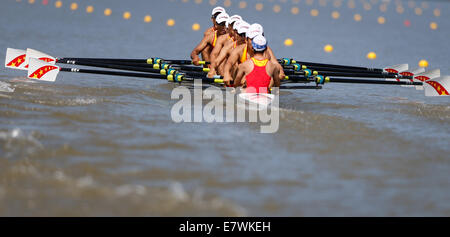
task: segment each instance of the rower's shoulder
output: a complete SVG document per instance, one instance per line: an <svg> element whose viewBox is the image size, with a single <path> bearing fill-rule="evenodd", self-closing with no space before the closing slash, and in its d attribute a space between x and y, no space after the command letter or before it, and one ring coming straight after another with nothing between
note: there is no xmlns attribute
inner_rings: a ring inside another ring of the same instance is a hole
<svg viewBox="0 0 450 237"><path fill-rule="evenodd" d="M223 34L225 35L221 35L217 37L217 41L222 42L226 42L224 41L228 40L228 34Z"/></svg>
<svg viewBox="0 0 450 237"><path fill-rule="evenodd" d="M243 51L243 50L246 46L246 44L240 44L242 45L238 45L235 49L234 47L233 52L235 52L239 53Z"/></svg>
<svg viewBox="0 0 450 237"><path fill-rule="evenodd" d="M204 35L205 37L210 34L214 33L214 29L215 28L212 27L208 28L208 29L204 31Z"/></svg>

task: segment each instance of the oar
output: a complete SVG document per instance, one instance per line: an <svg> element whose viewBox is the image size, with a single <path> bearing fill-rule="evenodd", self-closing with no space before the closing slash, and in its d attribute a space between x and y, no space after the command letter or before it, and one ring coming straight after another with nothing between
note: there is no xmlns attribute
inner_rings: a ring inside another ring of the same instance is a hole
<svg viewBox="0 0 450 237"><path fill-rule="evenodd" d="M136 59L125 59L105 58L72 58L66 57L64 58L58 58L58 62L60 60L81 60L98 61L108 63L116 63L120 62L125 63L139 63L156 64L160 64L164 63L173 64L188 65L192 65L192 61L190 60L167 60L159 58ZM202 65L209 64L209 62L201 61L198 63Z"/></svg>
<svg viewBox="0 0 450 237"><path fill-rule="evenodd" d="M306 76L317 75L336 76L353 77L357 77L378 78L394 78L399 80L402 79L413 79L413 77L411 76L401 75L394 73L382 72L384 73L354 72L343 72L323 71L319 71L307 69L302 70L298 71L287 69L289 70L284 70L285 74L288 75L302 75Z"/></svg>
<svg viewBox="0 0 450 237"><path fill-rule="evenodd" d="M326 77L319 75L314 77L296 76L289 76L288 79L293 81L294 83L298 81L301 82L314 82L318 85L333 82L337 83L372 84L397 85L404 85L423 86L425 92L425 96L448 96L450 89L450 76L441 77L427 80L422 82L420 81L416 81L412 82L407 80L403 81L395 81L377 80L359 79L337 78Z"/></svg>
<svg viewBox="0 0 450 237"><path fill-rule="evenodd" d="M83 66L87 66L105 68L117 69L122 70L142 72L157 73L164 75L173 75L180 72L181 74L181 70L177 70L175 66L172 69L171 65L167 64L160 65L160 64L125 64L127 65L120 64L106 63L99 61L79 60L75 60L61 59L57 61L57 63L70 64ZM192 71L187 70L182 73L193 76L198 76L203 75ZM181 68L189 68L187 67L178 67ZM128 65L133 65L129 67Z"/></svg>
<svg viewBox="0 0 450 237"><path fill-rule="evenodd" d="M117 71L95 70L88 69L70 68L63 68L47 62L33 58L29 58L28 78L37 80L55 82L57 77L57 76L60 71L68 72L81 73L108 75L118 76L135 77L147 78L152 79L166 79L173 82L180 82L184 80L189 80L200 79L206 83L223 83L223 79L218 79L202 77L198 77L186 75L182 73L178 73L171 75L164 75L153 73L145 73L129 72Z"/></svg>
<svg viewBox="0 0 450 237"><path fill-rule="evenodd" d="M284 65L282 68L290 70L289 69L296 71L306 70L310 70L326 72L332 72L353 73L364 73L376 75L382 75L397 74L400 72L408 70L408 65L406 64L401 64L388 67L387 67L382 71L373 71L359 70L343 68L323 67L312 66L308 66L302 65L296 63L294 64L288 65Z"/></svg>
<svg viewBox="0 0 450 237"><path fill-rule="evenodd" d="M313 62L299 61L292 59L287 58L283 58L278 61L283 65L287 65L298 64L303 65L309 68L316 67L332 68L337 69L347 69L357 71L382 72L384 71L388 68L380 69L382 68L372 68L356 66L341 65L331 64L317 63Z"/></svg>

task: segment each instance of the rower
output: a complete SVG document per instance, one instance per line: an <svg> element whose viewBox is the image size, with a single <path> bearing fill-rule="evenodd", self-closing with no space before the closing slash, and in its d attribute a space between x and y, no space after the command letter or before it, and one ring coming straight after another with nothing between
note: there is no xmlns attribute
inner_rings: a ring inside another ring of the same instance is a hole
<svg viewBox="0 0 450 237"><path fill-rule="evenodd" d="M217 57L211 57L211 70L208 74L209 77L215 76L217 72L220 75L224 75L224 71L225 65L229 56L234 49L241 45L246 44L246 37L245 35L250 26L248 23L242 20L234 22L233 29L233 37L235 40L224 45L224 46Z"/></svg>
<svg viewBox="0 0 450 237"><path fill-rule="evenodd" d="M209 61L210 52L211 52L216 44L217 40L218 37L222 35L226 34L225 24L229 17L227 13L223 12L220 12L215 19L216 25L216 30L205 36L201 41L194 49L191 53L191 57L193 64L198 66L199 64L200 58L197 56L201 53L205 51L206 52L202 55L203 59ZM207 50L209 49L210 51Z"/></svg>
<svg viewBox="0 0 450 237"><path fill-rule="evenodd" d="M270 89L272 86L279 87L280 85L280 81L279 74L280 76L279 67L274 62L270 60L266 52L268 48L267 45L267 41L265 37L261 35L259 35L253 38L252 43L253 57L241 64L238 69L234 83L234 87L243 86L245 89L245 93L270 93Z"/></svg>
<svg viewBox="0 0 450 237"><path fill-rule="evenodd" d="M220 13L225 12L226 14L226 10L222 7L218 6L219 7L215 7L212 11L211 18L213 25L213 26L207 29L204 33L204 37L213 32L216 30L216 26L217 26L216 22L216 18Z"/></svg>
<svg viewBox="0 0 450 237"><path fill-rule="evenodd" d="M258 35L263 34L263 30L261 25L257 24L252 24L249 28L246 33L246 43L240 45L233 49L228 58L225 64L223 71L223 80L225 85L229 86L232 82L236 74L239 65L243 63L253 55L249 54L252 53L251 46L252 39Z"/></svg>
<svg viewBox="0 0 450 237"><path fill-rule="evenodd" d="M251 40L248 40L248 45L247 45L249 49L252 47L251 42L252 44L251 39L261 34L263 36L264 36L264 32L263 27L259 24L256 23L251 25L249 30L248 31L248 38ZM279 63L272 50L270 47L267 47L266 53L268 54L268 58L275 64L278 65L280 73L279 77L283 79L285 78L285 74L283 68ZM243 54L242 57L241 61L245 61L246 59L246 54Z"/></svg>
<svg viewBox="0 0 450 237"><path fill-rule="evenodd" d="M216 44L210 55L210 59L211 65L210 67L213 72L209 73L214 76L218 67L222 67L224 66L219 63L215 61L224 48L228 48L231 46L235 45L235 33L233 27L236 21L242 20L242 17L238 15L232 15L228 20L226 24L227 34L221 35L223 36L218 37Z"/></svg>

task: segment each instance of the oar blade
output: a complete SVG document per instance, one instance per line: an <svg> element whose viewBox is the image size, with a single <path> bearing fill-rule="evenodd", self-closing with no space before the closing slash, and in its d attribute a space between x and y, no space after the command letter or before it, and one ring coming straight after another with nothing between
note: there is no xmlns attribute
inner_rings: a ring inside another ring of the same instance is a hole
<svg viewBox="0 0 450 237"><path fill-rule="evenodd" d="M395 65L383 68L384 71L386 72L393 73L397 73L405 71L407 71L409 67L408 64L397 64L399 65Z"/></svg>
<svg viewBox="0 0 450 237"><path fill-rule="evenodd" d="M48 62L46 62L36 58L29 58L28 78L37 80L44 81L54 82L60 70L60 67Z"/></svg>
<svg viewBox="0 0 450 237"><path fill-rule="evenodd" d="M26 51L24 50L19 49L7 48L5 60L5 67L8 68L24 70L28 70L25 68L26 62L25 64L26 56Z"/></svg>
<svg viewBox="0 0 450 237"><path fill-rule="evenodd" d="M450 90L450 76L442 76L444 77L440 77L433 79L428 80L424 82L425 97L426 96L449 96Z"/></svg>
<svg viewBox="0 0 450 237"><path fill-rule="evenodd" d="M425 82L432 79L440 77L440 69L436 69L432 70L420 73L415 75L413 81L420 82ZM415 86L416 90L422 90L424 89L423 86Z"/></svg>
<svg viewBox="0 0 450 237"><path fill-rule="evenodd" d="M28 68L29 60L31 58L35 58L44 61L48 63L55 64L56 62L56 58L54 57L39 51L33 49L27 48L26 53L25 64L26 66L24 67Z"/></svg>

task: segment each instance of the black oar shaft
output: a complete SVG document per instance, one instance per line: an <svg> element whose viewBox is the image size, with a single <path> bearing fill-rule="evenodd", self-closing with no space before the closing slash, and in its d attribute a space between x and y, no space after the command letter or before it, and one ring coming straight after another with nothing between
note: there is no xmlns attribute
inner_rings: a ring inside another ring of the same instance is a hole
<svg viewBox="0 0 450 237"><path fill-rule="evenodd" d="M121 62L126 63L147 63L147 60L149 59L122 59L104 58L61 58L57 60L58 62L62 60L79 61L93 61L107 63Z"/></svg>
<svg viewBox="0 0 450 237"><path fill-rule="evenodd" d="M344 69L357 70L369 71L376 72L383 72L383 69L377 68L371 68L355 66L340 65L332 64L319 63L302 61L296 61L295 59L295 63L302 64L300 65L305 65L311 67L315 66L316 67L323 67L339 69L338 68ZM278 60L283 63L284 59L283 59Z"/></svg>
<svg viewBox="0 0 450 237"><path fill-rule="evenodd" d="M324 67L311 66L307 66L307 69L316 70L314 71L331 72L350 72L348 73L357 72L366 73L370 74L379 75L388 74L388 72L380 71L376 71L358 70L343 68ZM291 65L286 65L282 68L294 70L295 68L295 66Z"/></svg>
<svg viewBox="0 0 450 237"><path fill-rule="evenodd" d="M129 72L115 71L94 70L89 69L69 68L60 68L60 71L70 72L83 73L95 74L108 75L119 76L136 77L147 78L162 79L166 79L167 77L168 76L158 74L144 73Z"/></svg>
<svg viewBox="0 0 450 237"><path fill-rule="evenodd" d="M329 82L342 83L349 83L368 84L376 84L395 85L423 85L423 83L421 82L401 81L394 81L374 80L356 79L338 78L329 78Z"/></svg>
<svg viewBox="0 0 450 237"><path fill-rule="evenodd" d="M81 60L69 60L63 59L65 60L58 60L58 63L69 64L85 66L97 67L124 70L132 71L145 72L155 73L159 73L162 71L159 69L154 69L149 67L135 66L122 65L106 63L99 62L95 61Z"/></svg>
<svg viewBox="0 0 450 237"><path fill-rule="evenodd" d="M67 58L61 58L57 60L82 60L95 61L107 63L119 63L117 62L126 63L150 63L148 62L155 63L163 63L174 64L189 65L193 64L191 60L168 60L157 58L137 59L125 59L105 58L72 58L65 57ZM207 62L201 61L205 64L209 64L211 62Z"/></svg>
<svg viewBox="0 0 450 237"><path fill-rule="evenodd" d="M60 68L60 71L70 72L81 73L95 74L106 75L120 76L131 77L136 77L152 79L167 79L168 76L163 75L159 74L149 73L125 72L121 71L115 71L95 70L89 69L69 68ZM215 79L211 78L201 77L187 75L182 78L182 80L184 80L189 81L197 79L199 79L206 83L222 83L221 79Z"/></svg>
<svg viewBox="0 0 450 237"><path fill-rule="evenodd" d="M331 82L338 83L343 83L364 84L374 84L395 85L423 85L423 83L422 82L400 81L390 81L382 80L360 79L340 78L326 77L325 76L324 82L327 83ZM290 80L294 83L299 82L313 82L317 81L316 77L294 76L288 76L288 80Z"/></svg>

